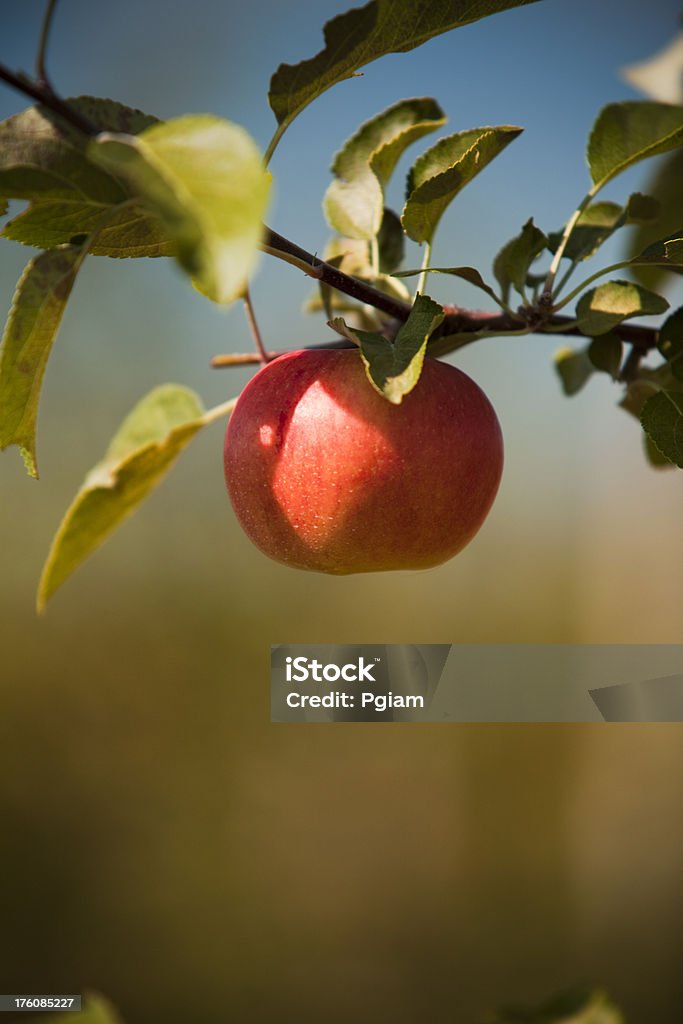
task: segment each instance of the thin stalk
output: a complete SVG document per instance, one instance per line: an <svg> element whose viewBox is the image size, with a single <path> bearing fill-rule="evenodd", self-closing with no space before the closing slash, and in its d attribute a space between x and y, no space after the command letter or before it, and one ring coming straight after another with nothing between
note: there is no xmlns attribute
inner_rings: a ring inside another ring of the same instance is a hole
<svg viewBox="0 0 683 1024"><path fill-rule="evenodd" d="M415 295L416 298L418 294L424 294L427 280L427 268L430 266L432 249L431 242L425 242L425 249L421 266L421 273L418 279Z"/></svg>
<svg viewBox="0 0 683 1024"><path fill-rule="evenodd" d="M43 22L36 60L36 77L37 81L51 92L53 91L46 69L46 58L48 41L54 14L58 0L48 0Z"/></svg>
<svg viewBox="0 0 683 1024"><path fill-rule="evenodd" d="M264 154L264 164L267 167L272 157L279 142L288 126L288 122L284 122L279 124L268 145Z"/></svg>
<svg viewBox="0 0 683 1024"><path fill-rule="evenodd" d="M237 398L233 398L226 402L207 410L202 418L204 423L208 425L230 414L234 408L237 402Z"/></svg>
<svg viewBox="0 0 683 1024"><path fill-rule="evenodd" d="M581 215L590 203L599 190L599 185L593 187L586 195L572 215L565 227L560 243L551 263L543 288L543 296L547 298L545 300L548 304L552 299L554 283L560 263L572 233Z"/></svg>
<svg viewBox="0 0 683 1024"><path fill-rule="evenodd" d="M244 306L248 324L253 338L259 359L264 364L268 362L270 358L265 348L259 326L257 321L249 287L247 287L244 293L243 298Z"/></svg>
<svg viewBox="0 0 683 1024"><path fill-rule="evenodd" d="M553 308L557 311L563 308L585 288L589 284L600 277L617 270L621 269L630 265L630 261L620 261L596 272L587 278L567 295L562 301Z"/></svg>
<svg viewBox="0 0 683 1024"><path fill-rule="evenodd" d="M380 270L379 247L377 235L375 235L370 241L370 254L372 270L374 274L379 274Z"/></svg>

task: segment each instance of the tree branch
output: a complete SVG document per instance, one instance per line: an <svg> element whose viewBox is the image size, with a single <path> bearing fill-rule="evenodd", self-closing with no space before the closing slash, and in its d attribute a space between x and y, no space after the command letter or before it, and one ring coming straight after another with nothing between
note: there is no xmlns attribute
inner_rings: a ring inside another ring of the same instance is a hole
<svg viewBox="0 0 683 1024"><path fill-rule="evenodd" d="M266 228L264 247L274 255L282 254L282 258L293 257L304 272L343 293L386 314L393 320L405 323L410 313L411 305L395 299L364 281L351 276L332 266L271 229ZM446 316L434 337L444 337L453 334L485 332L490 335L498 331L516 331L528 324L530 333L542 333L550 328L554 334L581 335L573 319L536 309L520 311L519 316L464 309L458 306L445 306ZM90 136L98 135L99 129L59 97L49 84L34 81L22 74L16 74L0 64L0 79L52 111L69 124ZM656 329L630 324L623 324L613 328L613 333L626 343L643 352L656 347L658 334ZM566 325L566 330L556 330Z"/></svg>

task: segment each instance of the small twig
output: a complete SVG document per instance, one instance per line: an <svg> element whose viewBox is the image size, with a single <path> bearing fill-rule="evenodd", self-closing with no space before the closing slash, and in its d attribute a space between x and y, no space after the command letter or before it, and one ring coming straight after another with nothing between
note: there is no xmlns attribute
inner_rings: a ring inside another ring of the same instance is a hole
<svg viewBox="0 0 683 1024"><path fill-rule="evenodd" d="M640 364L644 354L643 350L634 346L629 353L624 362L619 374L619 379L625 383L629 383L637 378L639 373Z"/></svg>
<svg viewBox="0 0 683 1024"><path fill-rule="evenodd" d="M257 322L249 288L247 287L243 295L243 299L247 320L257 351L258 360L264 364L268 362L270 358L265 348L260 330Z"/></svg>
<svg viewBox="0 0 683 1024"><path fill-rule="evenodd" d="M213 357L210 362L210 367L219 369L261 363L260 356L254 352L241 353L218 355ZM306 350L328 350L354 348L353 343L346 339L337 339L337 340L306 346ZM293 350L275 350L267 353L269 362Z"/></svg>
<svg viewBox="0 0 683 1024"><path fill-rule="evenodd" d="M60 118L88 136L96 136L100 130L86 118L73 109L52 91L45 86L32 80L20 73L14 73L5 66L0 64L0 79L3 80L13 88L35 100L41 105L57 114Z"/></svg>
<svg viewBox="0 0 683 1024"><path fill-rule="evenodd" d="M54 95L54 90L49 79L46 68L46 58L49 35L54 15L58 0L48 0L43 22L36 60L36 77L37 83Z"/></svg>

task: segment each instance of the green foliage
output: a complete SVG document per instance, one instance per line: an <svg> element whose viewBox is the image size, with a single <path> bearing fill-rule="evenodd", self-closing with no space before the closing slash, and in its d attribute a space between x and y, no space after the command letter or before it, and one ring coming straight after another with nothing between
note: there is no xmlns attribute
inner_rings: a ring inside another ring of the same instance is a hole
<svg viewBox="0 0 683 1024"><path fill-rule="evenodd" d="M608 237L625 224L650 222L656 218L659 207L658 202L651 197L640 193L633 193L624 207L609 201L597 201L587 206L578 219L564 251L564 257L574 262L582 261L592 256ZM556 252L562 237L562 230L548 235L548 247L552 254Z"/></svg>
<svg viewBox="0 0 683 1024"><path fill-rule="evenodd" d="M238 126L209 114L183 117L148 128L138 136L103 134L90 144L89 155L93 160L126 179L161 221L176 247L178 261L194 279L198 288L213 301L228 303L240 295L254 266L263 231L262 222L270 188L270 175L264 170L258 149L248 134Z"/></svg>
<svg viewBox="0 0 683 1024"><path fill-rule="evenodd" d="M593 374L595 367L590 357L588 348L580 349L575 349L568 347L563 347L555 353L555 367L560 379L565 395L572 396L578 393L584 386Z"/></svg>
<svg viewBox="0 0 683 1024"><path fill-rule="evenodd" d="M441 217L454 197L515 138L521 133L522 129L514 125L471 129L457 133L441 140L419 158L409 173L407 199L402 216L402 224L408 236L417 242L431 242Z"/></svg>
<svg viewBox="0 0 683 1024"><path fill-rule="evenodd" d="M127 200L113 207L80 199L57 199L37 202L5 225L2 234L6 238L43 249L51 249L61 245L72 243L92 233L102 221L103 212L109 211L106 223L100 227L90 250L90 254L117 258L173 256L174 248L161 221L147 210L136 200Z"/></svg>
<svg viewBox="0 0 683 1024"><path fill-rule="evenodd" d="M625 320L636 316L662 314L668 307L668 302L662 297L634 283L625 281L610 281L584 294L579 301L576 310L579 329L586 335L594 336L606 333Z"/></svg>
<svg viewBox="0 0 683 1024"><path fill-rule="evenodd" d="M588 349L588 356L592 365L596 370L604 372L611 376L614 381L618 380L623 354L623 345L619 337L610 332L608 332L593 339Z"/></svg>
<svg viewBox="0 0 683 1024"><path fill-rule="evenodd" d="M630 265L640 265L655 264L672 268L683 267L683 230L678 230L673 236L653 242L640 254L629 261Z"/></svg>
<svg viewBox="0 0 683 1024"><path fill-rule="evenodd" d="M662 455L680 468L683 468L683 391L660 391L645 401L641 416L641 423L648 436Z"/></svg>
<svg viewBox="0 0 683 1024"><path fill-rule="evenodd" d="M41 1014L41 1018L44 1024L122 1024L121 1018L112 1005L101 995L94 993L86 993L83 1000L82 1010L73 1013L61 1012L54 1014Z"/></svg>
<svg viewBox="0 0 683 1024"><path fill-rule="evenodd" d="M607 105L600 113L589 137L587 156L595 191L624 170L641 160L677 148L683 141L683 107L650 101L629 101Z"/></svg>
<svg viewBox="0 0 683 1024"><path fill-rule="evenodd" d="M384 208L381 226L377 238L379 257L379 271L384 274L393 274L400 266L404 258L405 238L399 217L392 209Z"/></svg>
<svg viewBox="0 0 683 1024"><path fill-rule="evenodd" d="M364 6L350 10L326 23L324 30L325 48L314 57L294 65L280 65L270 82L269 101L278 123L283 130L311 102L334 84L354 76L360 68L389 53L409 51L437 35L495 13L532 2L536 0L456 0L373 0Z"/></svg>
<svg viewBox="0 0 683 1024"><path fill-rule="evenodd" d="M178 456L198 431L211 420L211 414L205 412L198 397L190 390L179 385L167 384L156 388L145 396L125 419L114 437L104 458L90 471L65 516L54 539L43 572L38 591L38 609L42 610L49 599L70 574L133 512L163 478Z"/></svg>
<svg viewBox="0 0 683 1024"><path fill-rule="evenodd" d="M523 296L527 276L530 267L538 255L547 247L548 241L544 233L534 225L532 217L524 225L520 234L508 242L496 256L493 267L495 276L501 287L504 299L507 303L511 284Z"/></svg>
<svg viewBox="0 0 683 1024"><path fill-rule="evenodd" d="M445 123L446 117L436 102L428 97L400 101L362 125L336 156L332 166L335 179L328 188L324 201L324 211L330 226L340 234L352 238L370 240L376 236L381 226L384 203L384 190L402 153L412 143Z"/></svg>
<svg viewBox="0 0 683 1024"><path fill-rule="evenodd" d="M444 315L442 307L426 296L418 296L408 319L402 326L393 343L378 333L350 329L343 319L334 320L330 325L359 345L368 378L373 387L385 398L393 404L400 404L405 396L414 388L420 377L428 340L431 333L443 321Z"/></svg>
<svg viewBox="0 0 683 1024"><path fill-rule="evenodd" d="M0 450L12 445L19 446L29 474L37 478L36 443L36 425L41 386L47 363L76 275L87 251L84 247L70 247L44 253L30 261L17 285L0 350Z"/></svg>
<svg viewBox="0 0 683 1024"><path fill-rule="evenodd" d="M656 199L659 205L659 213L655 223L643 224L636 229L628 250L635 254L639 253L659 237L673 224L683 224L683 190L680 185L683 180L683 150L678 149L662 161L658 161L654 172L647 183L648 190ZM665 267L646 267L636 268L635 274L639 281L648 287L656 289L668 275Z"/></svg>
<svg viewBox="0 0 683 1024"><path fill-rule="evenodd" d="M502 1009L490 1024L624 1024L624 1019L621 1012L608 996L602 991L579 990L558 995L535 1007L523 1007L515 1006Z"/></svg>
<svg viewBox="0 0 683 1024"><path fill-rule="evenodd" d="M87 155L88 138L43 107L32 107L0 123L0 195L11 198L38 200L66 198L86 200L104 204L115 204L128 198L129 192L122 183L103 169L92 164ZM135 134L156 123L156 118L110 100L91 97L79 97L66 101L71 108L89 119L102 130Z"/></svg>
<svg viewBox="0 0 683 1024"><path fill-rule="evenodd" d="M394 276L401 278L418 275L424 272L429 273L436 273L454 276L464 280L483 291L497 302L500 301L494 290L484 281L479 271L472 267L462 266L464 267L440 268L432 267L413 269L397 272Z"/></svg>
<svg viewBox="0 0 683 1024"><path fill-rule="evenodd" d="M658 336L658 347L660 352L668 362L674 378L683 381L683 306L675 312L663 323Z"/></svg>

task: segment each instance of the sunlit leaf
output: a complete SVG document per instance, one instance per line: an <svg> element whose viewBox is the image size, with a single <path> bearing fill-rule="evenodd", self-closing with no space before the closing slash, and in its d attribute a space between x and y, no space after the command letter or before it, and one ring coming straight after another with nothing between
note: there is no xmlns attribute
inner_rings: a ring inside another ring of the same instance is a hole
<svg viewBox="0 0 683 1024"><path fill-rule="evenodd" d="M0 195L23 199L78 198L107 204L120 202L128 197L129 191L123 183L89 160L86 152L88 140L82 133L44 107L32 107L0 123ZM136 134L156 123L156 118L110 100L93 97L77 97L66 101L72 109L84 116L103 131Z"/></svg>
<svg viewBox="0 0 683 1024"><path fill-rule="evenodd" d="M629 318L646 315L656 315L665 312L669 304L664 298L645 289L640 285L625 281L610 281L584 294L578 302L576 311L579 329L585 334L592 336L604 334L623 321Z"/></svg>
<svg viewBox="0 0 683 1024"><path fill-rule="evenodd" d="M416 385L421 373L427 342L431 333L445 317L441 306L425 296L418 296L408 319L402 326L393 342L377 333L351 329L341 318L331 322L330 326L359 345L368 378L373 387L391 403L400 404L403 399Z"/></svg>
<svg viewBox="0 0 683 1024"><path fill-rule="evenodd" d="M408 184L408 195L401 219L404 229L410 238L418 242L430 242L445 210L458 193L521 133L522 129L515 126L497 126L472 129L454 134L439 141L418 159L409 173Z"/></svg>
<svg viewBox="0 0 683 1024"><path fill-rule="evenodd" d="M683 469L683 392L660 391L646 401L641 416L642 426L660 453L677 466Z"/></svg>
<svg viewBox="0 0 683 1024"><path fill-rule="evenodd" d="M81 242L96 229L107 206L80 199L34 201L28 209L7 223L1 233L3 237L42 249L50 249L64 244ZM153 257L174 255L174 249L160 220L136 201L129 200L112 208L105 225L100 228L90 251L93 255L115 257Z"/></svg>
<svg viewBox="0 0 683 1024"><path fill-rule="evenodd" d="M84 248L69 247L44 253L29 262L17 285L0 349L0 450L12 445L19 445L28 473L37 478L36 445L36 425L41 387L48 359L77 273L85 256Z"/></svg>
<svg viewBox="0 0 683 1024"><path fill-rule="evenodd" d="M492 14L528 3L535 0L453 0L373 0L362 7L350 10L332 19L324 28L325 48L314 57L294 65L281 64L271 79L269 101L279 125L286 126L313 100L333 85L353 76L362 67L388 53L409 51L437 35Z"/></svg>
<svg viewBox="0 0 683 1024"><path fill-rule="evenodd" d="M92 159L123 176L159 217L175 246L179 262L195 279L200 290L216 302L230 302L241 293L255 264L263 229L262 224L270 186L270 176L264 169L259 151L250 136L238 126L209 114L183 117L152 127L136 137L110 134L101 135L90 144L89 153Z"/></svg>
<svg viewBox="0 0 683 1024"><path fill-rule="evenodd" d="M103 460L91 470L67 512L54 539L39 585L38 605L39 611L63 582L141 503L162 479L183 449L208 420L200 401L193 392L179 385L169 384L158 387L146 395L125 419L113 439Z"/></svg>
<svg viewBox="0 0 683 1024"><path fill-rule="evenodd" d="M378 233L382 220L384 201L384 190L402 153L412 143L445 123L446 117L436 102L428 97L401 101L366 122L347 142L335 158L332 168L335 178L327 190L324 201L324 211L329 224L335 230L347 237L370 240Z"/></svg>
<svg viewBox="0 0 683 1024"><path fill-rule="evenodd" d="M587 154L590 171L594 185L601 187L618 174L642 159L672 150L683 143L683 106L677 106L650 101L629 101L607 105L600 113L590 134Z"/></svg>
<svg viewBox="0 0 683 1024"><path fill-rule="evenodd" d="M530 267L536 258L547 246L548 241L546 235L534 225L532 217L524 225L520 234L508 242L500 251L496 257L493 266L494 274L502 289L503 297L507 303L511 284L521 294L523 290Z"/></svg>

